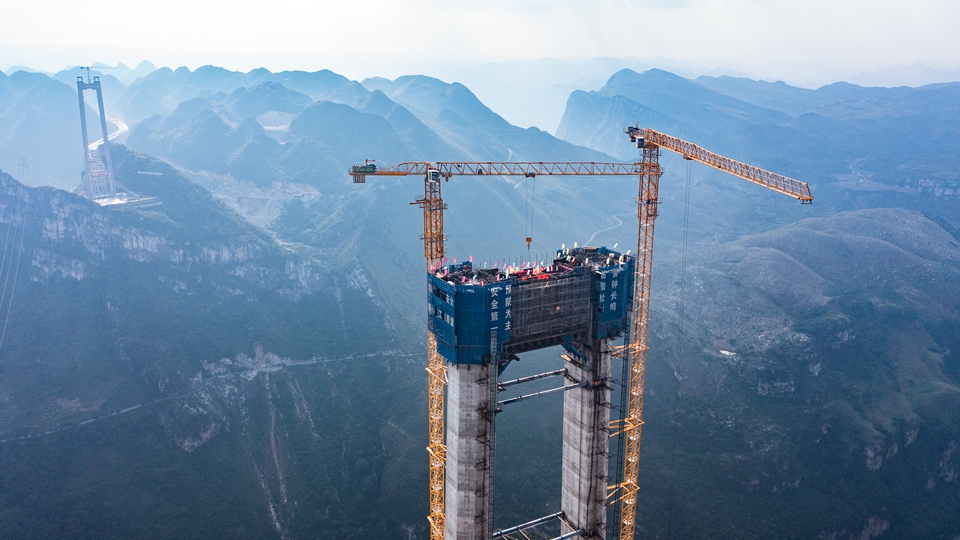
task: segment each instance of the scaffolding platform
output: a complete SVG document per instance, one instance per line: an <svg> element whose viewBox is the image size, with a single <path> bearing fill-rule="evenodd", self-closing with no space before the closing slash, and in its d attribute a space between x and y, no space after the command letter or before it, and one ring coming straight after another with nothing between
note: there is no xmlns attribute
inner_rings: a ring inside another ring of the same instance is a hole
<svg viewBox="0 0 960 540"><path fill-rule="evenodd" d="M628 329L633 297L634 258L603 247L582 247L558 250L551 264L477 270L470 262L441 267L428 273L428 296L429 330L435 336L439 353L451 364L487 364L523 352L590 339L614 339Z"/></svg>

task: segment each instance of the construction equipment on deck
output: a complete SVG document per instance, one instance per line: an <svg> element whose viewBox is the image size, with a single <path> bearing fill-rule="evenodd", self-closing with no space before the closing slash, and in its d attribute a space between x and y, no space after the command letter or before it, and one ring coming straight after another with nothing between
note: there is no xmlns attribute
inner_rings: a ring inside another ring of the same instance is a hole
<svg viewBox="0 0 960 540"><path fill-rule="evenodd" d="M424 225L423 236L426 267L430 271L441 267L444 256L443 212L447 207L441 196L441 179L448 181L453 176L626 176L636 175L640 178L637 202L638 228L632 318L625 345L616 351L628 367L628 378L621 391L627 393L626 409L613 427L624 442L622 456L622 481L609 487L608 499L616 496L619 540L632 540L635 534L640 450L648 343L654 228L660 202L658 194L661 171L659 160L661 147L679 153L686 159L699 162L797 199L804 204L812 203L813 198L806 183L749 165L706 150L692 143L647 128L629 127L624 130L640 151L640 160L632 163L574 162L406 162L387 167L377 167L369 162L350 168L354 183L366 183L366 176L401 176L420 175L424 177L424 195L410 204L422 207ZM429 519L431 540L443 540L445 533L445 476L446 446L444 438L444 390L447 370L433 335L428 330L428 389Z"/></svg>

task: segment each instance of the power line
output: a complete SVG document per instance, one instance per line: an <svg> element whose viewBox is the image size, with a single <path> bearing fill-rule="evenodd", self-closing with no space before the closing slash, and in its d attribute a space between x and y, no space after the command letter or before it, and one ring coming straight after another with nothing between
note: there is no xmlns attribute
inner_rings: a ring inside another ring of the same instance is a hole
<svg viewBox="0 0 960 540"><path fill-rule="evenodd" d="M11 289L10 296L2 332L0 332L0 348L4 341L13 301L19 273L19 269L22 257L26 223L26 205L24 200L24 208L21 217L21 232L17 260L17 264L15 268L13 283ZM26 198L24 193L22 199ZM0 303L1 308L3 303ZM12 261L12 253L11 258Z"/></svg>
<svg viewBox="0 0 960 540"><path fill-rule="evenodd" d="M9 250L9 258L7 258L10 237L16 242L16 229L18 222L20 227L20 237L17 255L17 263L14 273L14 279L10 291L10 296L2 331L0 331L0 346L2 346L12 306L22 255L25 230L25 199L24 182L28 181L30 165L26 157L22 157L18 167L21 171L21 177L18 190L16 212L12 217L5 242L3 257L0 261L0 276L5 272L3 288L0 294L0 310L6 300L7 286L10 280L10 275L14 254L14 250Z"/></svg>
<svg viewBox="0 0 960 540"><path fill-rule="evenodd" d="M17 203L15 212L11 217L10 224L7 231L7 239L5 243L3 260L0 263L0 275L4 275L3 287L0 291L0 309L6 299L7 288L9 283L12 263L15 251L12 247L8 249L9 240L11 236L16 244L16 239L17 227L20 220L21 208L23 197L23 184L20 184L17 194Z"/></svg>

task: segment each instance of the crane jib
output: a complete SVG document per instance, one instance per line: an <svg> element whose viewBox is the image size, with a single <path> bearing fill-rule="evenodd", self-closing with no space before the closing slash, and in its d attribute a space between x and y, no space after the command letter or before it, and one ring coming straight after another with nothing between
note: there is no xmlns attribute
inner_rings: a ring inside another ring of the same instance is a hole
<svg viewBox="0 0 960 540"><path fill-rule="evenodd" d="M647 128L629 127L624 130L630 138L631 142L635 142L639 148L649 144L668 149L681 155L688 160L693 160L792 197L799 199L803 203L811 203L813 198L807 183L750 165L707 150L693 143Z"/></svg>
<svg viewBox="0 0 960 540"><path fill-rule="evenodd" d="M631 176L647 172L648 165L641 163L591 162L406 162L395 165L371 170L355 165L350 171L351 176L397 176L424 175L429 171L435 171L445 178L456 176L523 176L527 177L544 176Z"/></svg>
<svg viewBox="0 0 960 540"><path fill-rule="evenodd" d="M434 171L446 179L455 176L522 176L526 177L547 176L629 176L649 173L650 164L642 162L628 163L604 162L405 162L389 167L378 168L371 165L358 165L351 168L350 172L355 183L365 183L365 176L397 176L424 175L429 171ZM680 154L686 159L696 161L808 203L813 200L808 184L758 167L737 161L704 149L692 143L648 129L627 128L632 140L640 145L649 144L669 149Z"/></svg>

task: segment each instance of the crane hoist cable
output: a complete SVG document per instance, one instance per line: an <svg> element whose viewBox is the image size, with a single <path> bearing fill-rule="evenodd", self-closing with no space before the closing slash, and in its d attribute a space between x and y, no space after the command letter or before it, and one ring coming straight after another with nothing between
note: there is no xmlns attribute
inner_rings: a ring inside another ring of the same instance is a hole
<svg viewBox="0 0 960 540"><path fill-rule="evenodd" d="M668 537L674 537L673 531L674 501L676 460L679 423L678 419L679 409L680 388L682 379L685 291L685 284L688 242L690 203L692 180L692 160L686 158L686 170L681 258L679 286L676 355L674 401L673 408L670 459L670 478L668 492Z"/></svg>
<svg viewBox="0 0 960 540"><path fill-rule="evenodd" d="M529 260L532 237L535 203L535 187L536 175L531 175L526 177L524 182L525 190L525 239L527 246Z"/></svg>

